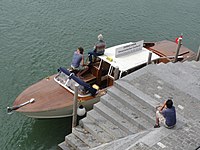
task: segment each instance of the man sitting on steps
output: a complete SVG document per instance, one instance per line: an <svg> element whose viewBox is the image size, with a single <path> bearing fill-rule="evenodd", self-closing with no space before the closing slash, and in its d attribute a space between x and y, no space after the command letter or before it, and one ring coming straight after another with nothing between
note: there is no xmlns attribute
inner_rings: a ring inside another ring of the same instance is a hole
<svg viewBox="0 0 200 150"><path fill-rule="evenodd" d="M173 105L173 101L171 99L167 99L169 100L165 101L163 105L158 107L156 113L156 123L154 127L155 128L159 128L160 126L159 122L162 122L163 123L165 127L169 128L173 128L175 126L176 122L176 111L174 106Z"/></svg>

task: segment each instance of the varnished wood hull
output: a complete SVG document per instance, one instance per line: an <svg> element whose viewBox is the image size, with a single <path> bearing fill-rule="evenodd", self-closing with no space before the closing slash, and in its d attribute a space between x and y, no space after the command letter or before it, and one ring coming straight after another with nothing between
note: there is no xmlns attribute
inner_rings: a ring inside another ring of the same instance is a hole
<svg viewBox="0 0 200 150"><path fill-rule="evenodd" d="M48 77L31 86L24 91L18 96L13 105L15 106L23 103L32 98L34 98L35 102L22 107L16 110L18 112L22 113L27 116L29 117L36 118L56 118L67 117L72 115L73 105L73 94L68 91L58 84L53 79L55 75ZM78 98L78 99L84 107L88 110L92 109L93 104L94 104L99 101L99 97L97 95L96 97L88 96L89 97L82 98Z"/></svg>
<svg viewBox="0 0 200 150"><path fill-rule="evenodd" d="M65 107L61 108L57 108L44 111L35 111L37 112L26 111L20 112L22 111L18 110L17 111L22 113L27 116L33 118L57 118L68 117L72 116L73 112L73 105L72 105ZM86 109L86 111L88 111L92 109L94 104L98 102L100 99L100 97L97 97L89 101L82 102L81 104L83 104L83 105Z"/></svg>

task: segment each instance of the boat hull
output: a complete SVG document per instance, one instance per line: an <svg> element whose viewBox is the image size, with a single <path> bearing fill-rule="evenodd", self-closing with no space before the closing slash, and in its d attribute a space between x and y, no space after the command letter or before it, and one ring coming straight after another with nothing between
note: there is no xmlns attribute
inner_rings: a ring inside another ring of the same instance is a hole
<svg viewBox="0 0 200 150"><path fill-rule="evenodd" d="M33 98L34 98L36 102L28 104L16 110L16 112L19 112L29 117L36 118L59 118L72 116L73 108L73 103L74 95L54 81L54 77L57 75L53 75L40 81L36 83L29 87L18 96L13 105L16 106L21 104ZM99 101L99 95L95 95L95 96L82 97L78 97L78 101L85 107L87 111L91 109L92 109L93 105Z"/></svg>
<svg viewBox="0 0 200 150"><path fill-rule="evenodd" d="M27 117L36 118L44 118L42 119L49 118L56 118L71 117L73 114L73 105L69 105L71 106L60 108L54 109L43 111L39 111L33 112L25 111L19 113L21 113L27 116ZM88 111L92 109L94 104L98 102L100 99L100 97L96 97L88 101L81 102L81 103L86 109L86 111Z"/></svg>

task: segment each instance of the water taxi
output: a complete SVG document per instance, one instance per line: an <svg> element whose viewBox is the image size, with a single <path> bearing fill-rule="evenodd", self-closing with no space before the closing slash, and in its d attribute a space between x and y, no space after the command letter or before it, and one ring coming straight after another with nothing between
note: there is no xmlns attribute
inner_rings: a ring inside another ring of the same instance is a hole
<svg viewBox="0 0 200 150"><path fill-rule="evenodd" d="M104 55L98 57L89 67L88 71L83 74L81 79L78 77L75 72L66 68L60 67L57 73L49 77L45 78L38 82L32 85L23 91L16 99L13 104L13 107L9 107L7 110L10 112L14 110L23 114L29 117L36 118L58 118L72 116L73 105L74 91L74 86L77 82L79 84L78 91L78 97L79 105L82 105L88 110L92 109L93 105L99 101L101 96L105 94L107 89L113 85L115 80L122 78L135 71L146 66L147 64L152 63L157 64L162 62L165 63L173 61L177 48L177 43L169 41L164 41L152 43L146 43L142 40L137 42L130 42L118 45L105 49ZM182 45L179 52L178 59L181 61L192 59L195 57L195 53L183 46ZM29 101L34 99L34 101Z"/></svg>

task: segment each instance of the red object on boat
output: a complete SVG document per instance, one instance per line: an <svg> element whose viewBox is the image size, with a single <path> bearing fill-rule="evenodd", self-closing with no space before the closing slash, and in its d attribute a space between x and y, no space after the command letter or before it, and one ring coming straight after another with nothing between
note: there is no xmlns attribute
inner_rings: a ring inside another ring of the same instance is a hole
<svg viewBox="0 0 200 150"><path fill-rule="evenodd" d="M175 39L176 44L178 44L179 38L181 38L182 40L183 36L184 35L181 35Z"/></svg>

